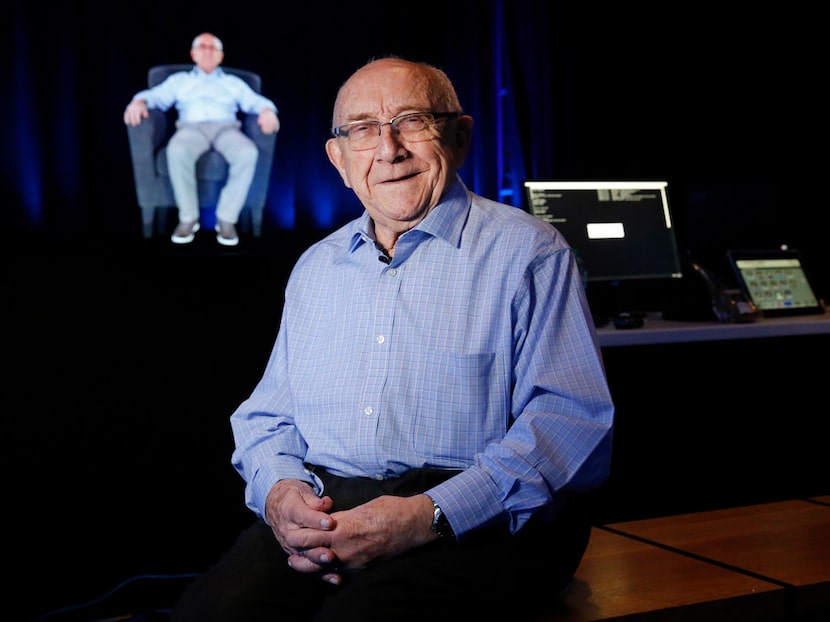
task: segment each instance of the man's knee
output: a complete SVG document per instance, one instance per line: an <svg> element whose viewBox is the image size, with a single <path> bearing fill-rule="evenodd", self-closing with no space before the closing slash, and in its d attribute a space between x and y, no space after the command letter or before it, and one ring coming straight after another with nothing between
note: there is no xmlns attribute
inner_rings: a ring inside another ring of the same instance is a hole
<svg viewBox="0 0 830 622"><path fill-rule="evenodd" d="M258 150L255 144L251 141L239 142L232 154L225 156L228 161L234 165L246 168L255 166L258 156Z"/></svg>
<svg viewBox="0 0 830 622"><path fill-rule="evenodd" d="M201 156L204 151L195 147L192 143L185 140L176 140L174 136L169 142L166 149L168 162L189 164L194 163Z"/></svg>

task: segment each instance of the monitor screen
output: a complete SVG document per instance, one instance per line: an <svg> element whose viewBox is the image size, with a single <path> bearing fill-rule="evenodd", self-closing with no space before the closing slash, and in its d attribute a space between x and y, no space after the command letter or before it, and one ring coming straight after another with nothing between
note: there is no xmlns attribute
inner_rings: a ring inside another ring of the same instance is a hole
<svg viewBox="0 0 830 622"><path fill-rule="evenodd" d="M682 277L682 265L679 253L667 195L667 181L525 181L526 211L554 225L580 254L588 282L631 280L673 279Z"/></svg>

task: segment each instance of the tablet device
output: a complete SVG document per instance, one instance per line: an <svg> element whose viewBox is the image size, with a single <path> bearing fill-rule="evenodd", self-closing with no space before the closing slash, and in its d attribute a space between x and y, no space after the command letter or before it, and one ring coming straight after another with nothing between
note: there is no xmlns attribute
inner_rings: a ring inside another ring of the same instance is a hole
<svg viewBox="0 0 830 622"><path fill-rule="evenodd" d="M826 311L816 294L817 289L811 281L809 273L800 252L796 249L783 248L764 250L731 250L727 252L729 262L737 277L740 287L762 313L764 317L774 317L813 314L822 314Z"/></svg>

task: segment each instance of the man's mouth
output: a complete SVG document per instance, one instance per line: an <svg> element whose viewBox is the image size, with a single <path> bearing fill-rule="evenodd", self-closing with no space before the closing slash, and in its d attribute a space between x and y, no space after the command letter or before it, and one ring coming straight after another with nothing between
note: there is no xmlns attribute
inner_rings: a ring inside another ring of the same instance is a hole
<svg viewBox="0 0 830 622"><path fill-rule="evenodd" d="M421 173L418 172L414 172L404 176L386 180L382 183L392 183L404 181L408 180L415 177Z"/></svg>

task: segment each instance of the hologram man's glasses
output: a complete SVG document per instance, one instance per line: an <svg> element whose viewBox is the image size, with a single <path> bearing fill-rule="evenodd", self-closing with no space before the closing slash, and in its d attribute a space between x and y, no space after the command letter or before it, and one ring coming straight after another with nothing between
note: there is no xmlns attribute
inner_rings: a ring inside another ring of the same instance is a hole
<svg viewBox="0 0 830 622"><path fill-rule="evenodd" d="M434 137L432 130L440 120L456 118L461 114L458 112L417 112L402 114L392 118L387 123L376 120L361 120L352 122L333 128L332 132L334 136L344 138L351 149L356 151L372 149L379 145L382 128L387 125L404 139L410 142L426 141Z"/></svg>

